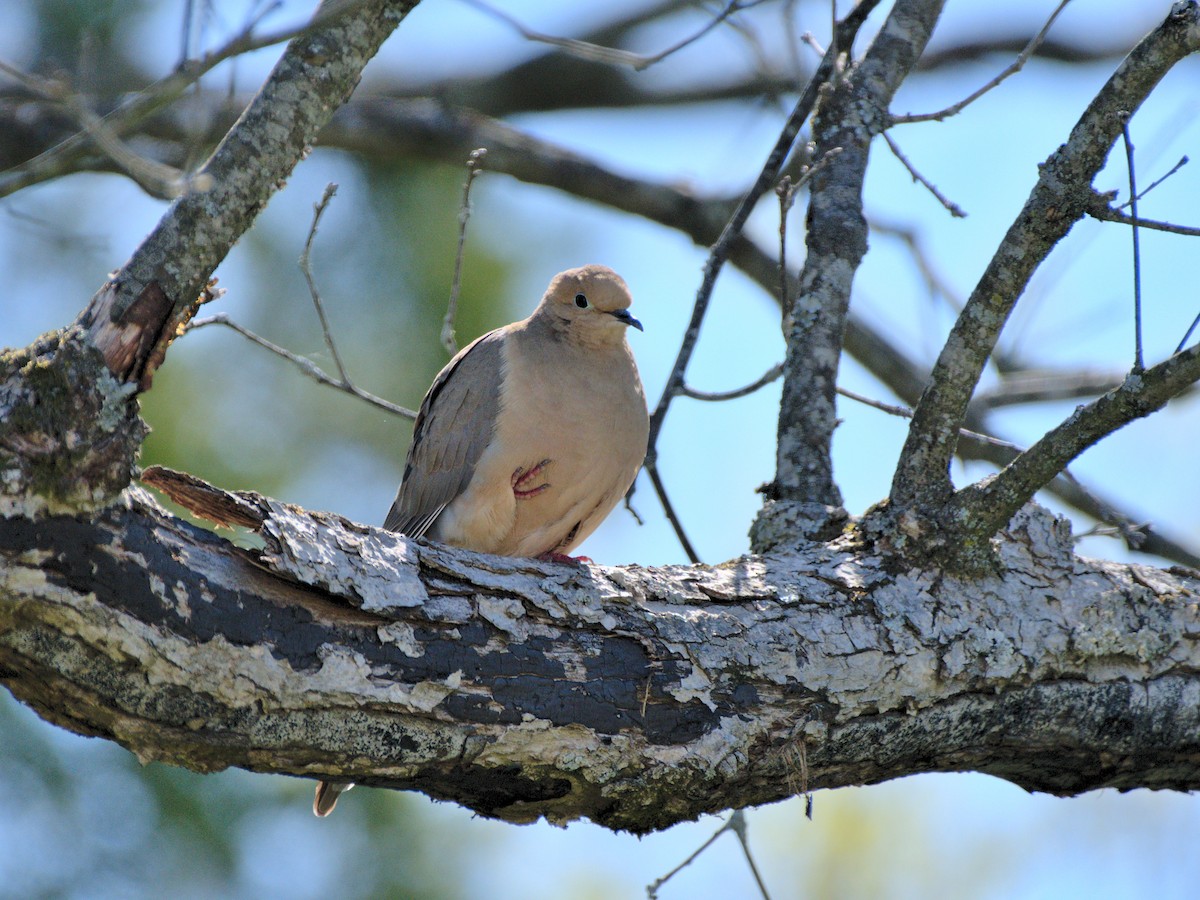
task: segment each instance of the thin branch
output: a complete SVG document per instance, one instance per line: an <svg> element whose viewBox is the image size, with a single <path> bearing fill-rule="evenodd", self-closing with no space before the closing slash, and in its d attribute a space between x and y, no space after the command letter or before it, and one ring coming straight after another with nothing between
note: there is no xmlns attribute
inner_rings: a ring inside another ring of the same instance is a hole
<svg viewBox="0 0 1200 900"><path fill-rule="evenodd" d="M1130 192L1130 205L1133 222L1131 226L1133 258L1135 349L1132 371L1137 374L1144 370L1142 322L1141 273L1140 249L1137 202L1137 195L1134 155L1134 150L1129 131L1129 114L1125 112L1122 116L1122 132L1125 151Z"/></svg>
<svg viewBox="0 0 1200 900"><path fill-rule="evenodd" d="M1149 186L1139 193L1135 194L1131 194L1131 198L1118 206L1117 209L1123 209L1146 196L1157 187L1175 174L1185 165L1189 163L1189 157L1184 155L1169 171L1159 178L1152 182Z"/></svg>
<svg viewBox="0 0 1200 900"><path fill-rule="evenodd" d="M781 310L789 310L791 306L788 290L788 275L786 242L788 214L794 203L796 188L789 176L785 174L776 187L780 207L779 230L779 294ZM782 365L779 365L776 377L782 376Z"/></svg>
<svg viewBox="0 0 1200 900"><path fill-rule="evenodd" d="M925 114L897 116L892 117L892 124L907 124L935 120L940 121L948 117L955 115L1022 69L1031 57L1035 54L1058 17L1070 0L1062 0L1038 33L1034 36L1010 66L975 92L957 103L938 112Z"/></svg>
<svg viewBox="0 0 1200 900"><path fill-rule="evenodd" d="M610 65L627 66L638 72L646 69L702 38L735 13L759 5L767 0L731 0L698 31L658 53L646 55L604 46L582 40L553 36L528 28L514 17L482 0L461 0L465 3L507 24L525 39L553 46L579 59Z"/></svg>
<svg viewBox="0 0 1200 900"><path fill-rule="evenodd" d="M1200 313L1198 313L1185 333L1179 344L1175 349L1175 353L1181 352L1194 331L1200 323Z"/></svg>
<svg viewBox="0 0 1200 900"><path fill-rule="evenodd" d="M895 141L888 132L883 132L883 137L892 153L905 167L914 181L924 186L953 217L964 218L968 215L962 208L948 198L930 181L922 175L900 149Z"/></svg>
<svg viewBox="0 0 1200 900"><path fill-rule="evenodd" d="M190 321L186 327L187 332L214 325L221 325L229 328L259 346L281 357L294 365L304 374L323 384L353 395L383 410L412 420L416 418L416 412L392 403L360 389L348 381L330 376L310 360L281 347L234 322L224 313L218 313L211 316L196 318Z"/></svg>
<svg viewBox="0 0 1200 900"><path fill-rule="evenodd" d="M909 418L913 417L913 411L909 407L885 403L862 395L839 386L836 390L838 394L847 398L897 417ZM961 428L959 432L960 436L992 446L1022 452L1023 448L1009 441L967 428Z"/></svg>
<svg viewBox="0 0 1200 900"><path fill-rule="evenodd" d="M994 409L1011 406L1099 396L1122 383L1123 376L1109 371L1089 370L1021 370L1005 375L996 387L976 394L970 403L973 408Z"/></svg>
<svg viewBox="0 0 1200 900"><path fill-rule="evenodd" d="M648 461L642 466L649 478L666 516L674 531L686 555L691 563L698 564L701 560L692 545L670 501L656 466ZM626 497L626 505L629 507L633 490L632 486Z"/></svg>
<svg viewBox="0 0 1200 900"><path fill-rule="evenodd" d="M341 384L350 386L350 380L340 355L336 347L320 295L311 268L310 258L312 245L315 238L319 222L326 208L337 192L337 183L328 183L320 200L314 206L314 215L298 264L303 274L310 292L310 296L320 321L325 344L336 366Z"/></svg>
<svg viewBox="0 0 1200 900"><path fill-rule="evenodd" d="M1123 524L1115 525L1096 525L1086 531L1075 533L1071 537L1076 544L1088 537L1110 537L1122 539L1127 545L1134 544L1139 546L1144 542L1146 531L1149 527L1150 522L1130 525Z"/></svg>
<svg viewBox="0 0 1200 900"><path fill-rule="evenodd" d="M722 402L740 398L755 392L780 378L783 372L783 364L779 362L758 379L750 384L738 389L722 392L710 392L700 391L692 388L685 383L678 391L681 395L697 400L709 402Z"/></svg>
<svg viewBox="0 0 1200 900"><path fill-rule="evenodd" d="M1137 217L1121 212L1119 208L1113 208L1108 205L1108 198L1105 194L1095 193L1094 202L1087 208L1087 214L1095 219L1169 233L1195 237L1200 235L1200 227L1179 225L1171 223Z"/></svg>
<svg viewBox="0 0 1200 900"><path fill-rule="evenodd" d="M763 900L771 900L769 892L756 864L753 858L748 837L748 829L744 809L737 809L732 813L727 826L736 836L740 844Z"/></svg>
<svg viewBox="0 0 1200 900"><path fill-rule="evenodd" d="M985 539L999 530L1034 493L1061 472L1071 460L1104 437L1134 420L1157 410L1182 391L1200 379L1200 347L1193 347L1139 373L1132 373L1121 385L1090 404L1077 410L994 476L960 490L948 506L949 520L957 522L966 538Z"/></svg>
<svg viewBox="0 0 1200 900"><path fill-rule="evenodd" d="M470 191L475 179L482 172L481 165L487 152L486 148L481 147L472 151L466 164L467 174L458 216L459 226L451 291L440 335L441 343L451 357L455 356L458 351L454 329L461 283L461 276L467 226L471 214Z"/></svg>
<svg viewBox="0 0 1200 900"><path fill-rule="evenodd" d="M682 862L665 875L656 880L646 888L648 900L657 900L659 889L677 874L689 866L698 858L726 832L732 832L737 836L763 899L770 900L770 896L763 880L752 858L746 834L746 826L744 810L738 809L733 811L728 820L721 825L708 839Z"/></svg>

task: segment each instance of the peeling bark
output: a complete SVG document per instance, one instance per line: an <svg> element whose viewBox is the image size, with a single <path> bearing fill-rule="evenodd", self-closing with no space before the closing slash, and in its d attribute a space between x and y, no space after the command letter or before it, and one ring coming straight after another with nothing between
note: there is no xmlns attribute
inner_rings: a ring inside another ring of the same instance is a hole
<svg viewBox="0 0 1200 900"><path fill-rule="evenodd" d="M853 534L776 556L741 558L716 567L604 568L491 557L429 544L243 493L237 504L261 517L259 549L248 550L162 513L141 489L130 489L122 504L89 521L60 517L0 522L0 679L19 698L57 725L119 741L139 756L207 772L231 766L415 790L512 822L584 818L640 834L706 813L781 799L803 790L875 782L920 771L983 770L1032 789L1071 794L1103 786L1190 789L1200 784L1200 575L1091 561L1072 556L1067 525L1041 510L1025 510L999 544L1000 572L979 581L893 566L894 561L856 546Z"/></svg>

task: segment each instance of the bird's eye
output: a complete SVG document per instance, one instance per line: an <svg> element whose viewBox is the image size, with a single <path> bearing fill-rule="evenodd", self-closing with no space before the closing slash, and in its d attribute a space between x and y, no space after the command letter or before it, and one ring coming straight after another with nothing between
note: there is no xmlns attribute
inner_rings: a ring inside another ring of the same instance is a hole
<svg viewBox="0 0 1200 900"><path fill-rule="evenodd" d="M586 309L589 305L587 297L582 293L575 294L574 302L576 306L581 309Z"/></svg>

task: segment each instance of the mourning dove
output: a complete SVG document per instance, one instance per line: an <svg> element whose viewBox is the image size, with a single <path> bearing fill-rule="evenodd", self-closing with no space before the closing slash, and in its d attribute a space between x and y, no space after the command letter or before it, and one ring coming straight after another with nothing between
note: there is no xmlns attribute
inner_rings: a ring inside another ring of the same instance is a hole
<svg viewBox="0 0 1200 900"><path fill-rule="evenodd" d="M591 534L628 490L645 456L648 436L648 416L643 390L626 334L627 327L643 328L630 314L631 295L623 279L606 266L590 265L557 274L531 316L483 335L458 353L436 376L419 410L400 488L383 526L411 537L425 536L459 547L506 556L554 558L567 554ZM320 782L313 807L318 816L328 815L347 784Z"/></svg>

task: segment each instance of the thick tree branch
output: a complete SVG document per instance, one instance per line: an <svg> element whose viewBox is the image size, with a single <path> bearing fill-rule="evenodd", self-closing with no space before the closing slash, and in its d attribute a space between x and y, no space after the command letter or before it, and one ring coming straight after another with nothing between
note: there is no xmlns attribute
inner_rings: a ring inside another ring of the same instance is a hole
<svg viewBox="0 0 1200 900"><path fill-rule="evenodd" d="M1001 547L999 573L976 581L894 566L846 538L780 556L740 559L720 567L601 568L488 557L427 544L243 493L226 502L239 522L257 522L265 549L250 552L159 512L137 490L90 522L67 517L0 520L0 678L13 693L58 725L118 741L140 756L208 772L231 766L418 790L509 821L591 819L608 827L643 833L711 811L780 799L798 791L796 755L803 746L811 788L874 782L918 771L984 770L1032 789L1071 794L1101 786L1192 789L1200 785L1200 581L1195 574L1087 561L1072 556L1066 524L1038 510L1023 515Z"/></svg>
<svg viewBox="0 0 1200 900"><path fill-rule="evenodd" d="M1200 8L1194 0L1176 3L1166 20L1135 47L1084 112L1065 143L1042 165L1039 180L984 273L953 328L933 370L931 382L917 407L893 482L891 500L900 509L919 506L934 510L950 498L949 465L971 394L1009 316L1034 271L1053 247L1092 206L1092 182L1121 131L1123 122L1175 63L1200 48Z"/></svg>
<svg viewBox="0 0 1200 900"><path fill-rule="evenodd" d="M817 159L826 157L837 148L836 155L813 180L806 235L807 253L794 303L786 312L787 345L772 498L813 506L811 534L820 534L830 526L830 509L841 507L841 497L832 473L831 444L837 421L835 388L854 275L867 249L867 226L862 210L862 189L872 138L882 130L891 98L919 58L942 9L939 0L905 0L896 4L862 60L837 77L813 120ZM757 529L757 539L765 539L771 529Z"/></svg>

